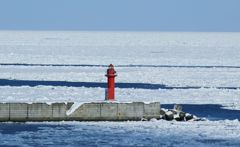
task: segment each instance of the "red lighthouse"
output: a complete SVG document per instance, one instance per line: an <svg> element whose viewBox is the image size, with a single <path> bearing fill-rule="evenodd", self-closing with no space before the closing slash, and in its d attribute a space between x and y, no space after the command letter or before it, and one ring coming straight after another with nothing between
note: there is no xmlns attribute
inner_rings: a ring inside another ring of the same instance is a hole
<svg viewBox="0 0 240 147"><path fill-rule="evenodd" d="M114 87L115 89L115 78L117 75L116 76L116 71L114 70L114 66L111 64L110 64L107 70L107 74L105 75L108 79L108 89L106 91L106 100L115 100Z"/></svg>

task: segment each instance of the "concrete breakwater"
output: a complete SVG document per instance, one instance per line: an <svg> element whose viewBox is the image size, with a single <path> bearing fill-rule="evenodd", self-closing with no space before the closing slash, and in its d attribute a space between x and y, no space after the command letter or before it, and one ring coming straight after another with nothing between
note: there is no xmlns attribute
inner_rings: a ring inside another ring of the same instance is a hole
<svg viewBox="0 0 240 147"><path fill-rule="evenodd" d="M30 104L26 103L0 103L0 121L24 121L22 122L29 121L122 121L133 120L137 121L138 120L155 118L158 119L160 118L160 102L155 102L147 104L140 102L124 103L106 102L100 102L84 103L80 105L76 106L72 101L67 103L54 103L50 104L44 103L34 103Z"/></svg>

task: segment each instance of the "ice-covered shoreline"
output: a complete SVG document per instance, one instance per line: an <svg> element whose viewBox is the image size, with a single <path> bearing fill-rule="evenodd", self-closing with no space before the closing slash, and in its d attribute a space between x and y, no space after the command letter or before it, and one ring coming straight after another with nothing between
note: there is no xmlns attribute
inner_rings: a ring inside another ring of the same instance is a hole
<svg viewBox="0 0 240 147"><path fill-rule="evenodd" d="M226 33L172 32L105 32L37 31L0 31L0 64L11 63L44 64L60 64L107 65L110 63L117 65L149 65L190 66L240 66L240 33ZM239 109L239 89L216 89L216 87L240 87L239 78L240 72L240 68L216 68L156 67L125 67L117 67L118 76L115 82L136 83L144 83L161 84L169 86L189 86L210 87L208 90L203 88L186 90L182 89L171 89L167 90L161 89L152 91L141 89L116 89L117 98L122 101L132 101L133 99L141 101L160 101L161 103L220 104L232 109ZM92 82L106 82L104 75L106 71L106 67L96 67L92 66L74 67L68 66L64 67L42 66L0 65L0 79L20 80L57 81ZM35 87L14 87L0 86L2 92L0 101L66 101L70 100L81 101L91 101L104 99L104 88L97 88L83 87L77 88L52 86L39 86Z"/></svg>
<svg viewBox="0 0 240 147"><path fill-rule="evenodd" d="M21 82L21 80L46 81L93 82L102 84L106 82L105 73L107 64L124 65L116 67L117 75L116 82L127 83L146 83L180 87L197 86L210 88L188 89L162 89L116 88L116 99L123 102L142 101L146 102L158 101L162 104L166 104L219 105L218 109L240 110L240 89L219 89L215 87L240 87L240 33L230 33L168 32L90 32L28 31L0 31L0 79L15 82ZM172 146L176 144L180 146L239 146L240 128L239 117L232 120L189 122L179 122L157 121L153 120L149 122L56 122L36 123L30 122L25 124L5 123L0 123L0 145L17 145L27 144L31 146L56 144L65 145L72 145L88 143L87 145L112 145L157 146L161 145ZM76 103L100 101L104 100L105 88L97 87L76 87L56 85L52 86L44 86L40 84L34 87L28 86L0 86L0 102L45 102L50 103L71 101ZM33 64L46 65L54 64L67 66L37 66ZM90 66L92 65L106 65L106 66ZM69 66L70 65L85 65L83 66Z"/></svg>

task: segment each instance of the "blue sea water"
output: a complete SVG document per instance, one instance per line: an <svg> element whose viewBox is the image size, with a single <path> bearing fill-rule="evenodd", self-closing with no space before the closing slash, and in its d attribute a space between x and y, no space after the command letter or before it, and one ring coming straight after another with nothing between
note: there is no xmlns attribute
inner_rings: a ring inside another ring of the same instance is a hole
<svg viewBox="0 0 240 147"><path fill-rule="evenodd" d="M146 122L74 122L58 122L14 123L0 123L0 145L3 146L176 146L180 145L185 146L190 146L193 144L208 146L239 146L240 140L236 140L217 138L212 138L208 136L202 136L201 132L196 136L189 134L184 134L189 131L185 130L182 134L177 133L173 130L167 130L170 128L161 127L161 121L154 124L156 129ZM211 121L205 124L209 125L216 120L220 121L228 119L240 119L240 111L223 109L222 110L221 105L192 105L184 104L183 107L184 111L194 114L198 116L206 118ZM162 107L171 109L174 104L163 104ZM176 123L173 125L180 125L176 128L181 128L181 123L174 122ZM233 133L235 128L226 128L229 129L233 129ZM168 125L172 126L171 122ZM159 132L155 131L159 129Z"/></svg>

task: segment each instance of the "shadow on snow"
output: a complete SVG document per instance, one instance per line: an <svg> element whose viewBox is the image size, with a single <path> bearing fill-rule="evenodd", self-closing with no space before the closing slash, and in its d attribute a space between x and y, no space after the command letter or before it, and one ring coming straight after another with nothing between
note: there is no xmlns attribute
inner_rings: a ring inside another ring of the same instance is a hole
<svg viewBox="0 0 240 147"><path fill-rule="evenodd" d="M41 86L58 86L75 87L79 87L94 88L98 87L102 88L106 88L107 87L107 83L101 82L79 82L61 81L47 81L29 80L16 80L4 79L0 79L0 86L29 86L31 87L43 85ZM163 84L159 84L141 83L117 83L116 82L115 87L120 88L127 88L146 89L193 89L208 88L212 88L210 87L190 86L180 87L176 87L168 86ZM239 89L239 87L216 87L214 88L221 89Z"/></svg>

